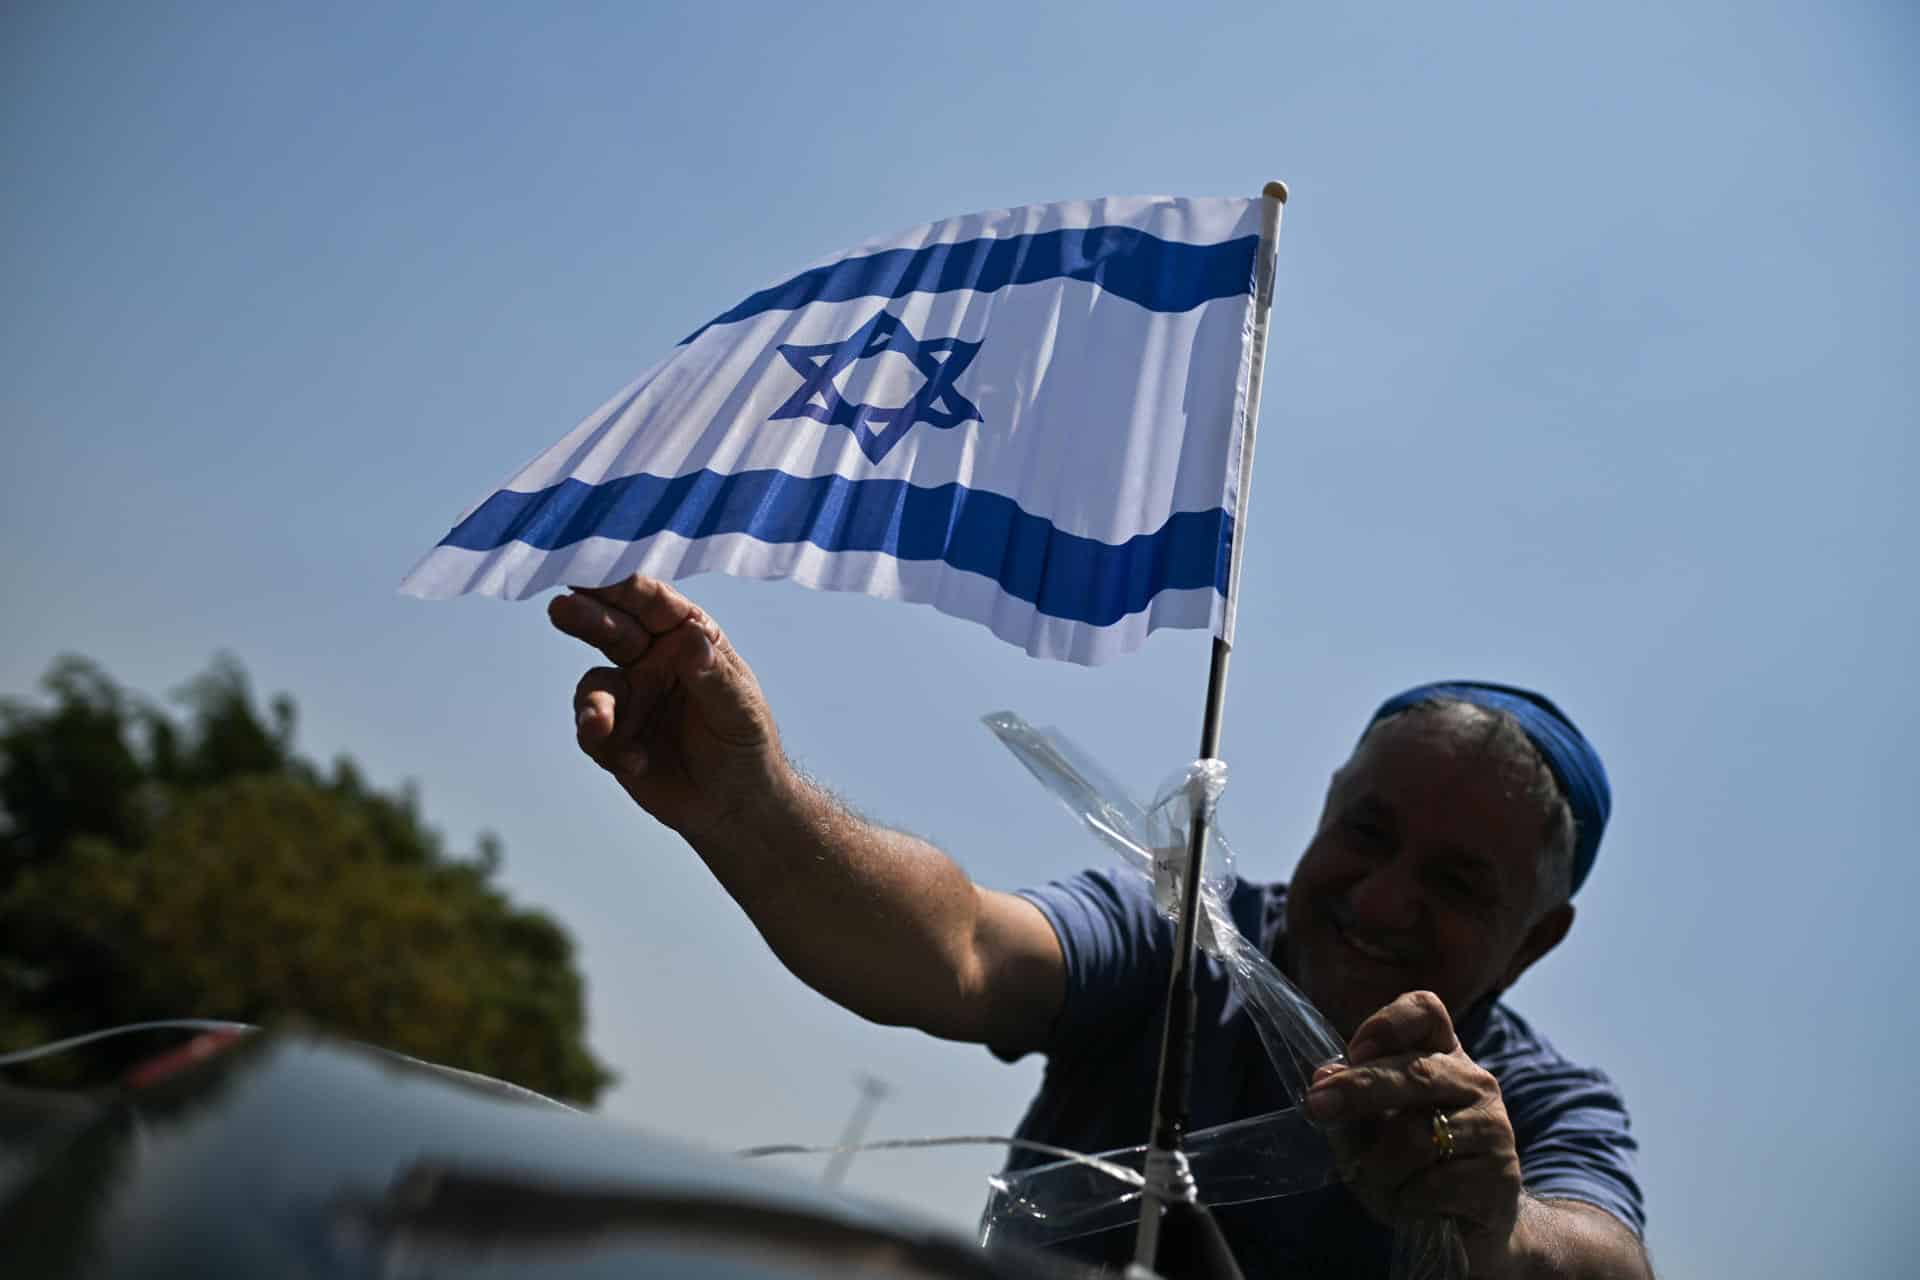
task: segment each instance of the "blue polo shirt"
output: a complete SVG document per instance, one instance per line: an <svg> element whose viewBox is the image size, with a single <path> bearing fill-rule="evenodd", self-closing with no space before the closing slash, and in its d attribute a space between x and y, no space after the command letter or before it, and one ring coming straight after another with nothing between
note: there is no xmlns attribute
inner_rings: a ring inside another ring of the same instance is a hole
<svg viewBox="0 0 1920 1280"><path fill-rule="evenodd" d="M1024 894L1048 919L1059 938L1066 964L1067 995L1043 1048L1048 1060L1043 1083L1018 1132L1021 1137L1093 1153L1147 1142L1174 931L1155 908L1144 880L1120 873L1090 871ZM1641 1234L1645 1215L1632 1163L1637 1148L1620 1094L1603 1073L1568 1061L1505 1004L1494 1000L1468 1014L1455 1029L1468 1055L1497 1079L1514 1129L1526 1190L1537 1198L1576 1200L1602 1208ZM1335 1184L1315 1192L1217 1209L1216 1214L1247 1275L1386 1276L1392 1235L1372 1220L1345 1187ZM1190 1129L1206 1128L1292 1105L1222 967L1207 958L1196 973L1197 1024ZM1275 956L1284 930L1285 886L1237 882L1229 907L1240 931ZM1131 1254L1132 1231L1122 1229L1071 1243L1065 1251L1100 1261L1125 1261ZM1010 1170L1045 1162L1045 1158L1016 1154Z"/></svg>

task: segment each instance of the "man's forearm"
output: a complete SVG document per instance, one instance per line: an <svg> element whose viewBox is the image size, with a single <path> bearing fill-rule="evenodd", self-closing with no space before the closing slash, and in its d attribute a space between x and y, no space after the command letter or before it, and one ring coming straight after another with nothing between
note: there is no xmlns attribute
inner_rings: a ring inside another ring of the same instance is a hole
<svg viewBox="0 0 1920 1280"><path fill-rule="evenodd" d="M1632 1231L1606 1211L1579 1201L1538 1199L1523 1194L1514 1235L1515 1251L1514 1265L1499 1272L1507 1280L1651 1280L1652 1272L1644 1247Z"/></svg>
<svg viewBox="0 0 1920 1280"><path fill-rule="evenodd" d="M982 1039L988 1035L973 987L979 893L964 872L940 850L919 839L876 826L849 812L823 790L783 763L762 795L691 842L721 884L743 908L781 961L809 986L864 1017L886 1024L915 1026L949 1038Z"/></svg>

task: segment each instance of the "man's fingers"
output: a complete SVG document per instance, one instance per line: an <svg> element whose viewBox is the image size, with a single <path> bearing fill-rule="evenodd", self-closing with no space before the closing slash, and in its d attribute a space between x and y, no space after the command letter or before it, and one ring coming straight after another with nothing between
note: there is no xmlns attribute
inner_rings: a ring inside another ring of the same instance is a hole
<svg viewBox="0 0 1920 1280"><path fill-rule="evenodd" d="M1379 1056L1420 1051L1452 1054L1459 1046L1450 1016L1443 1001L1430 991L1417 991L1402 995L1366 1019L1356 1031L1349 1045L1348 1059L1357 1066Z"/></svg>
<svg viewBox="0 0 1920 1280"><path fill-rule="evenodd" d="M549 604L555 627L594 645L620 666L593 670L579 683L574 702L577 742L592 759L612 774L644 809L691 840L765 794L785 778L777 733L753 675L708 616L662 582L637 576L606 588L577 588Z"/></svg>
<svg viewBox="0 0 1920 1280"><path fill-rule="evenodd" d="M653 643L653 637L635 617L585 594L575 592L554 597L548 604L549 619L556 628L596 648L609 660L621 667L628 667L643 659Z"/></svg>
<svg viewBox="0 0 1920 1280"><path fill-rule="evenodd" d="M576 589L579 593L629 616L654 637L661 636L701 613L697 606L664 581L637 574L607 587Z"/></svg>
<svg viewBox="0 0 1920 1280"><path fill-rule="evenodd" d="M1365 1142L1354 1142L1349 1135L1333 1143L1342 1168L1349 1181L1363 1181L1385 1193L1396 1191L1406 1180L1439 1164L1459 1165L1469 1159L1510 1149L1511 1144L1505 1128L1481 1106L1450 1110L1435 1107L1408 1110L1372 1125ZM1444 1111L1452 1138L1452 1155L1443 1160L1443 1152L1434 1137L1434 1111ZM1341 1128L1333 1129L1329 1136L1344 1133Z"/></svg>
<svg viewBox="0 0 1920 1280"><path fill-rule="evenodd" d="M637 715L631 705L625 676L618 669L602 667L587 671L577 684L573 700L577 744L590 756L607 767L614 768L617 763L621 771L637 772L644 768L644 756L633 743L637 730Z"/></svg>
<svg viewBox="0 0 1920 1280"><path fill-rule="evenodd" d="M1339 1123L1409 1108L1452 1110L1475 1103L1484 1091L1475 1065L1444 1055L1429 1053L1411 1053L1378 1058L1363 1066L1352 1066L1321 1079L1309 1089L1305 1102L1312 1117L1324 1123Z"/></svg>
<svg viewBox="0 0 1920 1280"><path fill-rule="evenodd" d="M610 736L615 726L619 701L625 690L623 677L617 669L602 667L588 670L577 683L573 701L576 724L576 735L582 748L591 752Z"/></svg>

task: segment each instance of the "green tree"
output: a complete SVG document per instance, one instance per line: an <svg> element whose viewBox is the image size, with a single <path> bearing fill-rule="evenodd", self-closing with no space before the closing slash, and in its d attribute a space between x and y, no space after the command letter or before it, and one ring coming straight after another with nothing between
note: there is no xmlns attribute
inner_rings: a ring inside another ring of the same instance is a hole
<svg viewBox="0 0 1920 1280"><path fill-rule="evenodd" d="M223 657L176 695L187 713L177 718L128 693L89 661L66 657L43 680L51 705L0 701L0 1049L16 1048L123 1023L184 1016L263 1022L295 1014L342 1035L509 1080L552 1095L590 1103L613 1078L584 1045L583 987L567 933L547 915L514 906L492 882L502 857L498 842L484 835L472 857L454 857L420 817L414 790L380 791L344 756L325 771L294 752L296 708L283 694L261 715L240 665ZM52 1079L73 1078L157 1048L151 1041L91 1060L52 1060Z"/></svg>

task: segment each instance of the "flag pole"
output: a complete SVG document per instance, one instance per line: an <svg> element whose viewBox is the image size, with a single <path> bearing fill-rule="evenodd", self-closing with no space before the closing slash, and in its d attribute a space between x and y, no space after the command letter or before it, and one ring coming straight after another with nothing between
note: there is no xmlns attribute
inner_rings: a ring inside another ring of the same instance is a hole
<svg viewBox="0 0 1920 1280"><path fill-rule="evenodd" d="M1194 803L1167 1000L1153 1116L1134 1259L1136 1266L1158 1273L1167 1242L1176 1233L1206 1256L1234 1265L1216 1229L1200 1209L1197 1192L1182 1149L1188 1121L1195 1027L1195 975L1203 857L1212 815L1210 802ZM1199 758L1217 760L1228 665L1237 617L1238 589L1246 539L1248 500L1275 271L1280 213L1289 193L1284 183L1273 181L1264 186L1250 347L1245 383L1237 502L1221 628L1212 643Z"/></svg>

